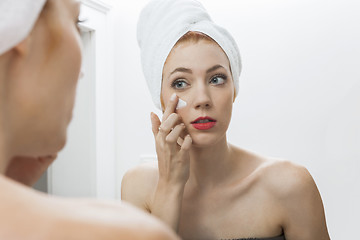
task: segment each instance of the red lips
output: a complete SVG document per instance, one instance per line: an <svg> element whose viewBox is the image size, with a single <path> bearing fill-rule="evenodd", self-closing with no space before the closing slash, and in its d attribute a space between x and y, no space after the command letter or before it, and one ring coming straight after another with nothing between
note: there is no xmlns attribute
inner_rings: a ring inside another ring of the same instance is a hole
<svg viewBox="0 0 360 240"><path fill-rule="evenodd" d="M193 127L199 130L206 130L210 129L215 126L216 122L216 120L206 116L207 117L200 117L193 121L191 123Z"/></svg>

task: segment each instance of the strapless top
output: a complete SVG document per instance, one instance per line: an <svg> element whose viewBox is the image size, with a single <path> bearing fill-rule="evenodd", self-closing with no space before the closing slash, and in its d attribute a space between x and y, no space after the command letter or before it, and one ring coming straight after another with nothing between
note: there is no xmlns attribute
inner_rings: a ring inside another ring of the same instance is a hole
<svg viewBox="0 0 360 240"><path fill-rule="evenodd" d="M223 240L286 240L284 235L282 235L277 237L263 238L246 238L230 239L220 239Z"/></svg>

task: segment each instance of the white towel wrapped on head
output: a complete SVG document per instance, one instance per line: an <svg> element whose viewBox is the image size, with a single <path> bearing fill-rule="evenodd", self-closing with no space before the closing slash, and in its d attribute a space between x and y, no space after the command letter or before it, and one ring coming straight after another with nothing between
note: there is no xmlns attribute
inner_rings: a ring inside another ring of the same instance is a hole
<svg viewBox="0 0 360 240"><path fill-rule="evenodd" d="M28 36L37 20L45 4L46 0L0 0L0 55L6 52L26 38Z"/></svg>
<svg viewBox="0 0 360 240"><path fill-rule="evenodd" d="M137 28L137 37L139 46L141 50L141 58L143 71L154 102L157 107L161 110L161 103L160 99L163 67L168 56L174 46L179 39L189 31L196 31L205 34L213 39L225 52L229 60L235 87L235 94L238 94L239 84L239 78L241 70L241 63L239 50L235 41L227 30L215 24L211 19L209 15L201 3L195 0L153 0L145 6L140 15Z"/></svg>

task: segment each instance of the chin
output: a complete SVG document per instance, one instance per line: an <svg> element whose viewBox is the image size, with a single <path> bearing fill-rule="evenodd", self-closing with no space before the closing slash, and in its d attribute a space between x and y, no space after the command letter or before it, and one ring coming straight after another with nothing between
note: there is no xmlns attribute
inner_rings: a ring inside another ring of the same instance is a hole
<svg viewBox="0 0 360 240"><path fill-rule="evenodd" d="M57 150L57 152L61 151L65 146L67 142L67 133L68 132L64 131L63 132L59 134L59 137L55 146L56 146Z"/></svg>
<svg viewBox="0 0 360 240"><path fill-rule="evenodd" d="M58 152L62 150L65 146L67 141L66 137L62 138L64 139L59 140L58 144L57 145L56 152Z"/></svg>
<svg viewBox="0 0 360 240"><path fill-rule="evenodd" d="M58 131L58 133L48 137L46 142L44 144L47 152L53 154L53 153L57 153L62 150L65 146L67 141L67 134L66 130L62 130L64 131Z"/></svg>
<svg viewBox="0 0 360 240"><path fill-rule="evenodd" d="M197 133L191 135L193 143L192 145L195 147L201 148L210 147L216 145L221 138L222 137L217 134L205 133Z"/></svg>

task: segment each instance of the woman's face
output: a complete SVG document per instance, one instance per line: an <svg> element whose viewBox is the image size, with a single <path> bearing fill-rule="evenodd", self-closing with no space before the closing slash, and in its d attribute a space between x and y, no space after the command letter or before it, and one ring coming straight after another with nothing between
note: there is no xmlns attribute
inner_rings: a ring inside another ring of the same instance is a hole
<svg viewBox="0 0 360 240"><path fill-rule="evenodd" d="M18 53L11 79L9 108L12 133L12 146L20 146L14 150L16 154L33 155L53 154L62 149L66 141L66 131L71 118L77 82L81 66L81 40L77 25L80 5L78 1L72 0L48 0L47 4L29 36L22 44L23 49Z"/></svg>
<svg viewBox="0 0 360 240"><path fill-rule="evenodd" d="M172 94L175 93L178 97L187 102L187 106L177 110L193 140L193 145L199 147L206 146L210 146L226 136L226 131L230 122L234 97L234 86L227 56L217 44L207 41L201 40L197 43L186 42L177 44L172 50L168 57L163 69L162 98L166 106Z"/></svg>

